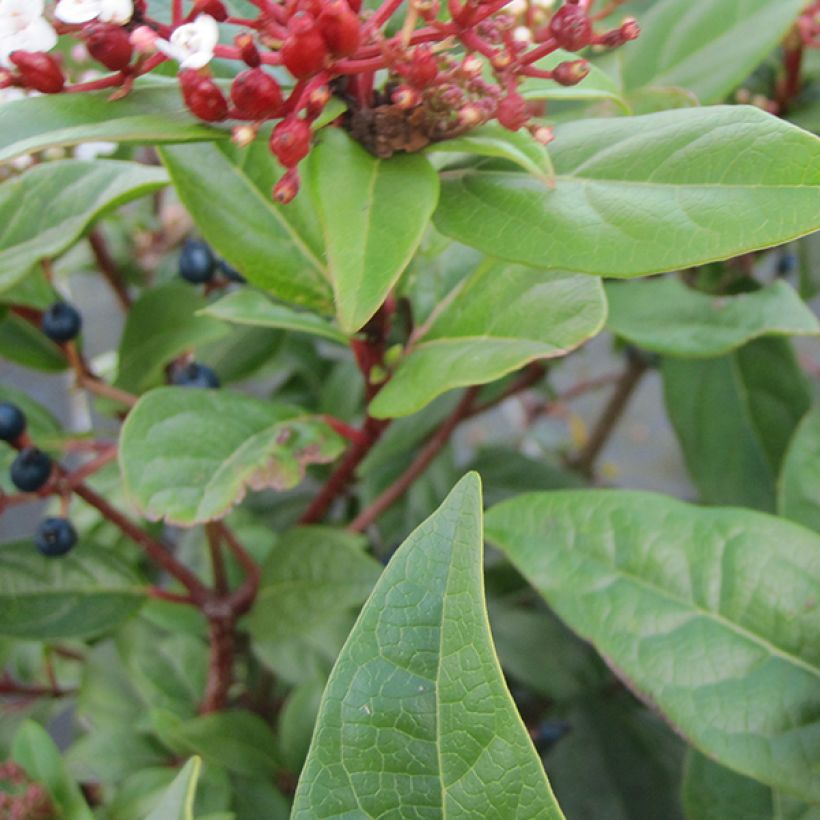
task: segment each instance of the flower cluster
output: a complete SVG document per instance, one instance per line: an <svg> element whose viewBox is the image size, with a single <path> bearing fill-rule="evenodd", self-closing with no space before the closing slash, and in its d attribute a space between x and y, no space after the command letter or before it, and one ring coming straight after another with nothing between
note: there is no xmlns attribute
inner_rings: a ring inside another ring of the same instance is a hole
<svg viewBox="0 0 820 820"><path fill-rule="evenodd" d="M590 69L585 59L568 59L546 69L538 62L558 50L577 52L592 46L614 48L638 36L639 28L631 17L616 28L597 33L593 25L601 17L590 10L593 0L567 0L553 11L550 0L447 0L446 15L437 0L386 0L374 11L362 12L360 0L250 0L259 13L252 19L232 17L222 0L195 0L186 11L183 0L173 0L171 25L151 18L148 0L59 0L47 19L43 0L0 0L0 62L7 70L0 73L0 87L14 85L46 93L117 87L114 97L127 93L134 79L169 59L178 62L180 87L188 109L207 122L234 121L234 141L245 146L255 139L264 122L276 120L268 145L285 172L272 194L280 202L290 201L298 190L297 165L310 151L312 126L334 94L349 106L342 123L372 153L385 158L398 150L415 151L432 142L457 136L493 119L512 131L525 128L544 144L552 138L551 131L533 119L537 111L519 93L520 83L530 76L569 86L582 81ZM114 73L90 82L68 85L59 61L49 53L60 34L74 34L83 40L92 58ZM208 68L215 57L243 64L226 93ZM231 43L220 43L220 22L239 29ZM284 89L273 73L281 66L294 81Z"/></svg>

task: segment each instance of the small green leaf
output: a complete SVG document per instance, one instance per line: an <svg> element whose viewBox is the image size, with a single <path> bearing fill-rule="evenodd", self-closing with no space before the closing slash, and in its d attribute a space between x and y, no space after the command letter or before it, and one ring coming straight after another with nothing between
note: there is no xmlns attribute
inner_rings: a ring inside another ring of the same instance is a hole
<svg viewBox="0 0 820 820"><path fill-rule="evenodd" d="M748 510L699 508L655 494L624 491L562 491L528 494L495 506L487 515L487 538L501 549L569 627L591 643L636 692L661 711L693 745L733 769L811 801L820 799L820 779L815 762L820 758L820 736L816 730L820 688L820 610L817 593L820 583L820 537L788 521Z"/></svg>
<svg viewBox="0 0 820 820"><path fill-rule="evenodd" d="M248 489L289 489L301 482L307 464L331 462L343 448L343 441L320 419L306 415L299 408L277 405L227 390L211 391L169 387L148 392L130 413L122 429L119 458L126 490L141 512L151 519L187 526L221 518L240 502Z"/></svg>
<svg viewBox="0 0 820 820"><path fill-rule="evenodd" d="M780 514L805 526L820 532L820 404L805 415L797 428L786 452L779 482L778 507Z"/></svg>
<svg viewBox="0 0 820 820"><path fill-rule="evenodd" d="M419 154L398 155L386 160L376 159L340 129L326 129L322 134L320 143L311 153L307 163L306 176L324 234L328 264L333 284L339 325L347 333L357 331L372 317L412 258L436 205L438 194L438 177L429 162Z"/></svg>
<svg viewBox="0 0 820 820"><path fill-rule="evenodd" d="M602 328L606 313L606 303L600 281L588 277L492 262L484 265L468 279L452 300L444 304L429 328L400 363L392 377L370 405L370 414L380 418L408 415L420 409L445 391L462 386L489 383L535 360L562 356L596 334Z"/></svg>
<svg viewBox="0 0 820 820"><path fill-rule="evenodd" d="M159 152L180 197L207 241L250 282L285 301L326 312L332 310L332 295L325 268L302 224L304 204L276 205L271 198L270 189L262 190L257 181L261 174L264 181L275 164L270 155L265 158L267 169L256 169L257 153L243 157L245 165L236 164L216 144L197 144L162 148Z"/></svg>
<svg viewBox="0 0 820 820"><path fill-rule="evenodd" d="M124 161L89 162L76 160L65 160L36 166L20 176L5 181L0 187L0 290L6 290L20 281L33 266L42 260L57 256L73 244L93 221L108 209L151 192L167 184L167 174L161 169Z"/></svg>
<svg viewBox="0 0 820 820"><path fill-rule="evenodd" d="M321 698L326 681L322 679L315 679L303 683L291 690L279 713L277 734L281 756L288 770L295 772L301 771L307 755L320 704Z"/></svg>
<svg viewBox="0 0 820 820"><path fill-rule="evenodd" d="M632 343L650 351L673 356L690 357L709 357L725 354L760 335L820 335L820 322L790 286L780 280L757 291L731 296L712 296L687 287L677 277L626 283L610 283L605 287L609 306L608 328Z"/></svg>
<svg viewBox="0 0 820 820"><path fill-rule="evenodd" d="M313 313L296 310L273 301L262 293L249 288L244 288L225 296L201 310L200 314L239 324L272 328L279 328L312 334L345 345L349 338L334 325Z"/></svg>
<svg viewBox="0 0 820 820"><path fill-rule="evenodd" d="M541 765L507 690L492 645L483 598L481 504L479 478L472 473L459 482L437 512L420 526L397 551L368 600L336 663L325 692L309 755L297 789L292 817L296 820L343 816L402 817L562 818Z"/></svg>
<svg viewBox="0 0 820 820"><path fill-rule="evenodd" d="M60 372L68 367L67 361L59 346L47 338L39 329L15 313L0 308L0 356L28 368L48 372Z"/></svg>
<svg viewBox="0 0 820 820"><path fill-rule="evenodd" d="M615 277L631 277L692 266L785 242L820 228L820 213L816 206L820 181L820 139L752 107L718 107L674 110L636 117L577 121L559 127L550 151L558 177L554 190L533 177L514 171L477 168L443 171L441 197L434 221L441 232L492 255L530 265Z"/></svg>
<svg viewBox="0 0 820 820"><path fill-rule="evenodd" d="M145 589L127 566L107 550L82 542L68 555L57 560L39 555L30 542L0 545L0 634L20 639L37 640L95 636L114 629L138 611L145 598Z"/></svg>
<svg viewBox="0 0 820 820"><path fill-rule="evenodd" d="M197 784L201 770L201 759L197 757L192 757L179 772L158 803L145 820L194 820L193 810Z"/></svg>

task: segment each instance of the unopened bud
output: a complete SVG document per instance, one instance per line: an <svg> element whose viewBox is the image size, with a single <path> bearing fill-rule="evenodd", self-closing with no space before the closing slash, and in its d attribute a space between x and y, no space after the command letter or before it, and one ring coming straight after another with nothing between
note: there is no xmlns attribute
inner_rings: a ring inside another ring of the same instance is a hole
<svg viewBox="0 0 820 820"><path fill-rule="evenodd" d="M96 22L83 30L89 54L97 61L112 71L122 71L130 64L133 48L129 33L123 27L107 23Z"/></svg>
<svg viewBox="0 0 820 820"><path fill-rule="evenodd" d="M578 84L589 74L590 66L586 60L576 60L559 63L553 70L553 79L561 85L566 86L573 86Z"/></svg>
<svg viewBox="0 0 820 820"><path fill-rule="evenodd" d="M420 92L408 86L400 86L392 93L392 101L400 110L409 110L420 104L422 100L422 96Z"/></svg>
<svg viewBox="0 0 820 820"><path fill-rule="evenodd" d="M317 116L325 108L331 97L330 88L326 85L321 85L311 91L308 97L307 104L307 112L310 117Z"/></svg>
<svg viewBox="0 0 820 820"><path fill-rule="evenodd" d="M562 48L569 51L577 51L590 44L592 37L592 25L586 10L577 5L571 5L565 4L558 9L550 21L549 30L558 45Z"/></svg>
<svg viewBox="0 0 820 820"><path fill-rule="evenodd" d="M224 4L219 0L195 0L194 8L195 14L203 13L212 17L218 22L224 22L229 16Z"/></svg>
<svg viewBox="0 0 820 820"><path fill-rule="evenodd" d="M283 99L279 85L275 79L261 67L247 69L236 76L231 86L231 99L241 115L251 120L263 120L275 116L282 104Z"/></svg>
<svg viewBox="0 0 820 820"><path fill-rule="evenodd" d="M279 122L272 132L269 145L271 151L277 158L281 165L287 168L293 168L306 156L310 149L311 129L307 122L292 116Z"/></svg>
<svg viewBox="0 0 820 820"><path fill-rule="evenodd" d="M406 73L406 77L409 83L416 88L422 89L434 82L438 75L439 69L437 58L430 48L425 45L420 45L414 51L410 58L410 63Z"/></svg>
<svg viewBox="0 0 820 820"><path fill-rule="evenodd" d="M527 110L526 102L517 92L512 92L500 100L496 108L496 118L501 125L511 131L516 131L526 124L529 118L529 114Z"/></svg>
<svg viewBox="0 0 820 820"><path fill-rule="evenodd" d="M317 19L317 27L330 53L337 57L348 57L353 55L358 48L361 38L359 17L350 8L346 0L324 0L321 12Z"/></svg>
<svg viewBox="0 0 820 820"><path fill-rule="evenodd" d="M147 55L151 55L157 52L156 42L159 38L158 34L151 28L143 25L138 27L131 32L130 36L130 40L134 50L141 54Z"/></svg>
<svg viewBox="0 0 820 820"><path fill-rule="evenodd" d="M247 147L255 141L257 134L257 130L253 125L244 124L236 126L232 129L232 142L236 145L241 148Z"/></svg>
<svg viewBox="0 0 820 820"><path fill-rule="evenodd" d="M255 68L261 65L261 58L252 36L245 31L235 37L234 42L239 49L242 60L251 68Z"/></svg>
<svg viewBox="0 0 820 820"><path fill-rule="evenodd" d="M481 110L476 106L471 104L467 104L460 109L458 115L460 124L467 128L473 128L479 125L483 122L483 118Z"/></svg>
<svg viewBox="0 0 820 820"><path fill-rule="evenodd" d="M280 204L284 205L290 203L298 193L299 189L300 181L298 174L295 168L291 168L285 173L275 185L272 192L272 198Z"/></svg>
<svg viewBox="0 0 820 820"><path fill-rule="evenodd" d="M224 120L228 113L228 104L223 94L213 80L192 69L185 69L178 76L184 101L191 112L201 119L210 122Z"/></svg>
<svg viewBox="0 0 820 820"><path fill-rule="evenodd" d="M319 72L323 68L328 57L327 47L323 38L316 26L313 16L306 12L299 11L288 21L289 35L281 46L280 53L284 65L292 75L298 79L303 79Z"/></svg>
<svg viewBox="0 0 820 820"><path fill-rule="evenodd" d="M626 41L630 41L638 38L641 30L637 20L633 17L629 17L624 19L621 25L620 30L625 40Z"/></svg>
<svg viewBox="0 0 820 820"><path fill-rule="evenodd" d="M535 140L543 145L546 145L550 143L554 140L554 132L552 128L547 126L538 126L531 131L532 135Z"/></svg>
<svg viewBox="0 0 820 820"><path fill-rule="evenodd" d="M474 55L468 55L462 62L460 68L461 73L468 77L477 77L481 75L483 70L483 65L481 60Z"/></svg>
<svg viewBox="0 0 820 820"><path fill-rule="evenodd" d="M63 90L65 83L65 77L59 64L53 56L48 53L19 50L11 52L9 59L18 69L22 83L26 87L44 93L57 93Z"/></svg>
<svg viewBox="0 0 820 820"><path fill-rule="evenodd" d="M504 52L496 52L491 59L491 64L494 69L498 71L502 71L510 66L512 59L508 53Z"/></svg>

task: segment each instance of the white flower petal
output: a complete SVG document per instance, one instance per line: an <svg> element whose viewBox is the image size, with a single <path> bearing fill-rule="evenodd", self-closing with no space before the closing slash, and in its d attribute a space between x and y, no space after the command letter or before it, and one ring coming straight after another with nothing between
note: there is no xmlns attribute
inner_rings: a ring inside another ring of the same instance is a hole
<svg viewBox="0 0 820 820"><path fill-rule="evenodd" d="M182 25L173 32L169 41L161 40L156 40L156 47L163 53L177 60L182 68L201 68L208 64L214 55L214 50L219 38L219 29L216 20L208 15L201 14L191 23Z"/></svg>
<svg viewBox="0 0 820 820"><path fill-rule="evenodd" d="M56 33L49 23L43 18L37 18L22 30L8 31L0 31L0 66L8 68L13 66L8 56L14 51L20 50L29 51L50 51L57 43L57 37Z"/></svg>
<svg viewBox="0 0 820 820"><path fill-rule="evenodd" d="M133 0L101 0L101 8L99 16L100 21L121 25L128 23L133 17Z"/></svg>
<svg viewBox="0 0 820 820"><path fill-rule="evenodd" d="M80 24L92 21L99 16L101 9L101 4L100 0L60 0L57 5L54 13L56 18L61 21L68 24Z"/></svg>

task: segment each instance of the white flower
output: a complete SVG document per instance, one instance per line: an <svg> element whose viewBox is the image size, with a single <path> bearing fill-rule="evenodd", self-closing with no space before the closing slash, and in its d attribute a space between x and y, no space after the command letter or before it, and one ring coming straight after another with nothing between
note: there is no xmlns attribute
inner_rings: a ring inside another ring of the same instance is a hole
<svg viewBox="0 0 820 820"><path fill-rule="evenodd" d="M39 51L49 51L57 44L57 33L43 17L44 4L43 0L0 0L0 66L11 67L9 56L14 50Z"/></svg>
<svg viewBox="0 0 820 820"><path fill-rule="evenodd" d="M513 39L517 42L529 45L533 42L533 35L531 30L525 26L518 26L513 31Z"/></svg>
<svg viewBox="0 0 820 820"><path fill-rule="evenodd" d="M130 21L133 15L133 0L59 0L54 12L56 18L65 23L74 25L86 23L96 19L105 22L122 25Z"/></svg>
<svg viewBox="0 0 820 820"><path fill-rule="evenodd" d="M212 16L201 14L191 23L185 24L179 27L172 33L170 41L158 39L155 44L158 50L178 61L181 69L199 69L208 64L214 56L214 50L219 38L219 29L216 21Z"/></svg>

